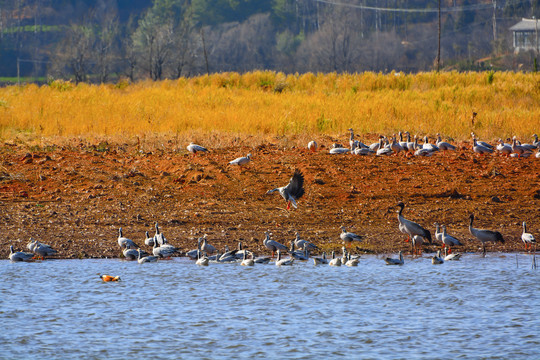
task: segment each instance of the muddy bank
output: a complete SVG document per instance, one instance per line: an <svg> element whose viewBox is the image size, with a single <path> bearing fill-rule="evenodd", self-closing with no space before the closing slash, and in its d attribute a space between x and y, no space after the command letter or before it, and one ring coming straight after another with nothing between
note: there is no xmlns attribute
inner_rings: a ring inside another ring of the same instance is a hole
<svg viewBox="0 0 540 360"><path fill-rule="evenodd" d="M197 237L207 233L210 243L218 247L235 246L239 240L256 253L268 253L262 244L264 231L270 230L275 240L288 243L296 231L325 250L341 248L340 226L365 237L353 252L388 253L411 248L399 231L396 213L398 200L406 203L403 215L434 232L433 222L446 224L448 232L465 243L459 251L478 251L481 246L468 232L468 215L476 214L475 227L501 231L507 243L488 247L492 251L519 251L524 248L520 238L522 221L527 221L529 231L536 235L540 229L538 214L540 202L540 158L521 159L473 155L468 144L461 144L458 151L421 158L400 156L376 157L328 154L327 149L314 153L298 148L283 148L275 143L255 147L231 146L194 156L183 149L141 151L135 145L78 146L31 149L23 145L4 144L0 146L0 217L3 227L3 235L0 241L0 258L8 258L10 244L19 250L24 249L30 237L49 244L56 249L60 258L119 257L121 253L116 240L121 226L125 235L144 247L145 230L153 234L154 223L158 222L169 242L185 251L195 248ZM268 189L287 184L296 167L304 173L306 192L297 209L285 211L285 202L278 194L266 195ZM229 167L228 161L249 152L253 155L253 160L247 168ZM435 251L437 245L425 246L425 251Z"/></svg>

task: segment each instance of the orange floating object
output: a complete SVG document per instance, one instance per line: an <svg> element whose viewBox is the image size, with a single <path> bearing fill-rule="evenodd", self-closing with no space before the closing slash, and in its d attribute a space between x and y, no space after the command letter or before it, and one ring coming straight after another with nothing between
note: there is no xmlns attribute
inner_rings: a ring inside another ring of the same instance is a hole
<svg viewBox="0 0 540 360"><path fill-rule="evenodd" d="M120 277L118 276L104 275L100 275L100 277L103 281L107 282L114 281L120 281Z"/></svg>

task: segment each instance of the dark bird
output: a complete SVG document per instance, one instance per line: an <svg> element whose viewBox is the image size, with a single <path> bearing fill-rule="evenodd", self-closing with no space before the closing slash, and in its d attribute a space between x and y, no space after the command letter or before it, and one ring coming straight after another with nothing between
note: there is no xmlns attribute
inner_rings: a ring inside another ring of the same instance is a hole
<svg viewBox="0 0 540 360"><path fill-rule="evenodd" d="M400 209L398 212L398 219L400 227L400 230L408 235L408 242L412 236L417 235L427 239L431 245L432 239L430 232L418 224L412 221L405 219L402 215L403 210L405 206L403 202L399 202L398 205Z"/></svg>
<svg viewBox="0 0 540 360"><path fill-rule="evenodd" d="M475 214L471 214L469 218L470 219L469 230L471 234L476 238L481 241L483 249L484 256L486 252L485 246L485 242L499 242L504 243L505 241L501 233L497 231L486 230L482 229L477 229L473 227L474 215Z"/></svg>
<svg viewBox="0 0 540 360"><path fill-rule="evenodd" d="M303 183L304 185L304 178L302 174L299 170L295 170L295 171L288 185L267 191L267 195L279 190L280 195L287 201L287 210L289 210L291 203L296 209L297 207L296 201L303 196L304 192Z"/></svg>

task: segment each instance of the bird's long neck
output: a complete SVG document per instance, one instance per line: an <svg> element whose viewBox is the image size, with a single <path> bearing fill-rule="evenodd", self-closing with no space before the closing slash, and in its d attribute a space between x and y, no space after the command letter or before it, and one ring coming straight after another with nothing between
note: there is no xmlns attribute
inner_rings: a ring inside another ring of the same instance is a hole
<svg viewBox="0 0 540 360"><path fill-rule="evenodd" d="M398 219L401 223L403 218L402 216L402 212L404 208L403 206L400 206L400 210L398 212Z"/></svg>
<svg viewBox="0 0 540 360"><path fill-rule="evenodd" d="M526 224L527 223L523 222L523 233L526 233L527 232L526 228Z"/></svg>
<svg viewBox="0 0 540 360"><path fill-rule="evenodd" d="M473 218L471 215L470 220L469 227L469 231L474 234L475 232L476 234L476 229L474 228L473 227L474 216Z"/></svg>

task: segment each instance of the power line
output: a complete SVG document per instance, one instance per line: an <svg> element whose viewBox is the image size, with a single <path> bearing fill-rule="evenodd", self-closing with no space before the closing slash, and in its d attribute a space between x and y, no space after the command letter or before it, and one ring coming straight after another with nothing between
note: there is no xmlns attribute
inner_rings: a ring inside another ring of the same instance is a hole
<svg viewBox="0 0 540 360"><path fill-rule="evenodd" d="M313 0L313 1L330 5L336 6L340 6L365 10L368 10L384 12L409 13L436 13L440 12L437 8L431 9L422 9L392 8L369 6L345 3L336 1L328 0ZM443 12L449 13L452 12L469 11L482 10L493 10L493 4L474 4L472 5L462 6L441 8L440 11ZM522 0L514 4L529 2L529 0Z"/></svg>
<svg viewBox="0 0 540 360"><path fill-rule="evenodd" d="M18 58L17 61L19 62L36 63L52 63L51 61L41 60L24 59L22 59Z"/></svg>

